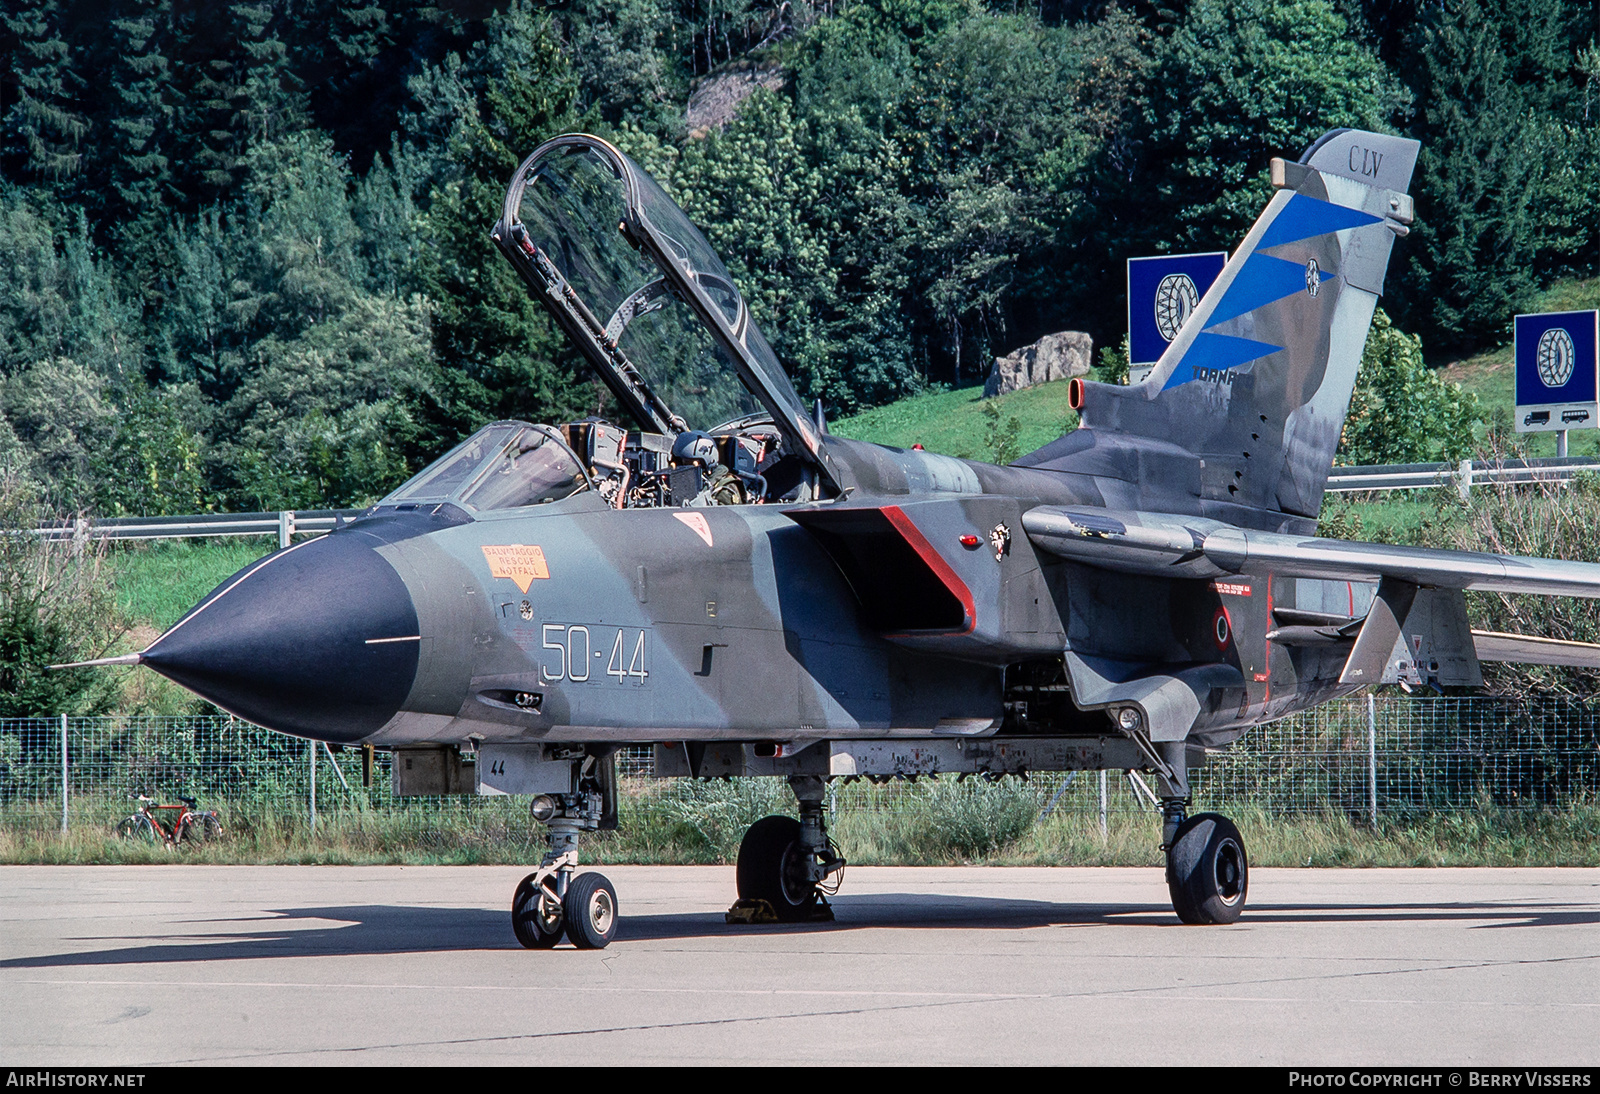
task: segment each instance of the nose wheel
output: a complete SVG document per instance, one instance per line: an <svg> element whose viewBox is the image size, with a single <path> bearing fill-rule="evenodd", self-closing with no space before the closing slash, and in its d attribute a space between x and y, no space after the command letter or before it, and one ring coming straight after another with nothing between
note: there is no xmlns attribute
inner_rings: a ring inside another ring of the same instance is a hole
<svg viewBox="0 0 1600 1094"><path fill-rule="evenodd" d="M608 945L617 931L618 903L615 887L605 876L593 872L577 874L579 833L598 829L605 811L598 795L570 795L536 797L531 809L533 817L547 826L548 849L538 870L521 880L514 893L511 911L513 932L519 943L528 949L551 949L565 935L577 949L601 949Z"/></svg>
<svg viewBox="0 0 1600 1094"><path fill-rule="evenodd" d="M555 890L555 875L542 877L537 872L526 877L517 885L512 904L512 925L515 936L521 945L530 949L549 949L558 943L563 934L564 920L563 902Z"/></svg>
<svg viewBox="0 0 1600 1094"><path fill-rule="evenodd" d="M541 869L521 880L514 894L511 912L513 931L519 943L527 949L550 949L557 945L564 934L577 949L601 949L609 944L617 931L618 907L615 887L604 875L592 872L564 877L560 869Z"/></svg>
<svg viewBox="0 0 1600 1094"><path fill-rule="evenodd" d="M591 872L575 876L562 903L567 936L577 949L600 949L605 947L615 934L617 919L617 897L612 883L601 874Z"/></svg>

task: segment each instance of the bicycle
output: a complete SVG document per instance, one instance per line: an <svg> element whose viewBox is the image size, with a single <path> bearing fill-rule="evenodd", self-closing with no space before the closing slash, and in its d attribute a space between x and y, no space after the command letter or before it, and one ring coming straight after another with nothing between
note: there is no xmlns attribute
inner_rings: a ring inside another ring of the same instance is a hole
<svg viewBox="0 0 1600 1094"><path fill-rule="evenodd" d="M196 798L176 795L178 804L165 804L139 793L132 798L139 803L135 812L117 824L117 833L121 838L152 843L160 842L168 849L211 841L223 835L220 817L215 810L199 811Z"/></svg>

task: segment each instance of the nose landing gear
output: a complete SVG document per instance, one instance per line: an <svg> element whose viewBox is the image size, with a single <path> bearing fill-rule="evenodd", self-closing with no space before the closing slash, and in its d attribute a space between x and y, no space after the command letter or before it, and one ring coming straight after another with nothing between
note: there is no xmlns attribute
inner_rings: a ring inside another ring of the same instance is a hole
<svg viewBox="0 0 1600 1094"><path fill-rule="evenodd" d="M614 885L600 873L577 874L579 834L615 824L615 793L609 765L590 757L574 764L573 793L540 795L532 800L532 818L547 825L548 849L537 871L522 879L514 893L511 911L513 932L520 944L529 949L550 949L565 935L578 949L602 949L614 938L618 919L618 903Z"/></svg>

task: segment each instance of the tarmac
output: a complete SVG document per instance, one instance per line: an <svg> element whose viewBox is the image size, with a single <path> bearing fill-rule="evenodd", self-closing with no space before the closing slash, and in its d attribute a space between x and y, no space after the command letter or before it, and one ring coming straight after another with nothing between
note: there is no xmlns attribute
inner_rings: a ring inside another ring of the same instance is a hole
<svg viewBox="0 0 1600 1094"><path fill-rule="evenodd" d="M1179 925L1158 869L1028 868L848 868L831 925L734 927L722 918L735 893L731 867L608 867L623 915L617 938L605 951L524 951L513 941L507 908L523 869L511 867L0 867L0 1065L137 1067L164 1064L1259 1064L1313 1067L1600 1065L1600 869L1255 869L1244 918L1228 928Z"/></svg>

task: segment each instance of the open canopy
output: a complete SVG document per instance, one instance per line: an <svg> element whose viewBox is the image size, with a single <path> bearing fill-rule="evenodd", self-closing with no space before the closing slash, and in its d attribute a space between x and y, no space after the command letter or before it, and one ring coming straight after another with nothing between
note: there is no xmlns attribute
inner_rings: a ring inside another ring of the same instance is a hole
<svg viewBox="0 0 1600 1094"><path fill-rule="evenodd" d="M832 479L816 428L724 265L692 222L643 169L609 143L593 136L567 135L545 143L523 162L513 179L494 238L527 283L589 359L624 406L649 430L669 434L688 428L706 430L762 410L769 414L791 448Z"/></svg>

